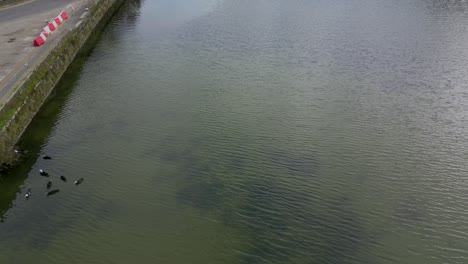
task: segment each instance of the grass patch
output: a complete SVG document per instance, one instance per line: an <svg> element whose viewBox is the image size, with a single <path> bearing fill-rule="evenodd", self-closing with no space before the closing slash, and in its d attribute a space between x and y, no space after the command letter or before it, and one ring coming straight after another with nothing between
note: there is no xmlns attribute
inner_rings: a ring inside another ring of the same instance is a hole
<svg viewBox="0 0 468 264"><path fill-rule="evenodd" d="M11 109L6 110L4 114L0 117L0 129L2 129L5 125L12 117L16 111L17 110L13 108Z"/></svg>

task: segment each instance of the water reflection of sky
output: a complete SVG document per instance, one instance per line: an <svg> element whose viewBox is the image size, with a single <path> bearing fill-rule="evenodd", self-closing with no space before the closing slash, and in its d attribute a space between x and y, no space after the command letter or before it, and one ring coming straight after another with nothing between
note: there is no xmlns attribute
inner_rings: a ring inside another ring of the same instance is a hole
<svg viewBox="0 0 468 264"><path fill-rule="evenodd" d="M168 29L188 22L191 20L204 15L214 10L223 0L155 0L153 1L146 1L142 10L142 16L145 18L141 20L140 28L138 29L146 33L157 31L161 29Z"/></svg>

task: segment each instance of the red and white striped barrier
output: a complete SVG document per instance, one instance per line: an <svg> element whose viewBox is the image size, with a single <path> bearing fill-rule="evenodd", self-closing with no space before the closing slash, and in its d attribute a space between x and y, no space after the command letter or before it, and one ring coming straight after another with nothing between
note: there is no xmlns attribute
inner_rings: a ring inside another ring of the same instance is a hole
<svg viewBox="0 0 468 264"><path fill-rule="evenodd" d="M53 18L47 26L43 28L40 35L33 41L34 46L40 46L44 44L49 34L50 34L57 29L60 24L65 20L68 19L68 14L64 11L62 11L57 17Z"/></svg>
<svg viewBox="0 0 468 264"><path fill-rule="evenodd" d="M47 26L43 28L43 31L47 33L48 34L49 34L53 31L49 28L48 24Z"/></svg>
<svg viewBox="0 0 468 264"><path fill-rule="evenodd" d="M54 22L58 25L59 25L63 22L57 17L56 17L53 19L53 23Z"/></svg>
<svg viewBox="0 0 468 264"><path fill-rule="evenodd" d="M51 31L53 31L58 28L58 25L54 19L49 23L48 27L49 27Z"/></svg>
<svg viewBox="0 0 468 264"><path fill-rule="evenodd" d="M68 19L68 14L67 13L63 11L64 12L61 12L59 16L64 20Z"/></svg>
<svg viewBox="0 0 468 264"><path fill-rule="evenodd" d="M44 44L47 39L48 35L48 33L44 31L42 31L40 35L34 40L34 43L33 41L34 46L40 46Z"/></svg>
<svg viewBox="0 0 468 264"><path fill-rule="evenodd" d="M68 16L66 12L62 12L54 19L58 19L59 21L59 23L61 23L68 18Z"/></svg>

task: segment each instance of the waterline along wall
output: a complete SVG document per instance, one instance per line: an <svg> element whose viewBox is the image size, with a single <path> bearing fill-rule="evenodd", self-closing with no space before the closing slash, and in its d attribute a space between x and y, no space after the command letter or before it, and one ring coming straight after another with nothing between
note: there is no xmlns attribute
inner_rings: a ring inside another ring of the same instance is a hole
<svg viewBox="0 0 468 264"><path fill-rule="evenodd" d="M15 93L0 111L0 164L10 164L14 162L16 155L14 151L14 147L17 141L60 79L67 68L88 39L93 34L98 34L99 31L119 8L125 0L96 0L87 13L74 29L64 34L56 45L45 58L19 86Z"/></svg>

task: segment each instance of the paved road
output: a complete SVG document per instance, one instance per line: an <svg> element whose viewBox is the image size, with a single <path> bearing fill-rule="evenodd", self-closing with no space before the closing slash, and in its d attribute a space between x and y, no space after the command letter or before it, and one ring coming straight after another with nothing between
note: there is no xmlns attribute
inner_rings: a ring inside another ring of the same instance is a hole
<svg viewBox="0 0 468 264"><path fill-rule="evenodd" d="M58 2L65 7L65 6L73 2L76 9L70 17L70 19L66 20L54 33L50 35L46 42L43 46L35 48L29 53L25 60L22 60L12 72L7 77L0 81L0 106L4 104L7 99L3 97L14 87L17 82L27 74L28 70L34 68L41 60L40 58L50 50L60 38L61 35L72 29L77 22L79 17L84 11L86 1L77 2L76 0L36 0L30 3L5 10L1 10L0 14L0 18L2 18L2 12L16 10L15 12L23 12L24 17L32 9L35 11L33 7L37 3L49 2L55 4ZM19 19L22 15L16 14Z"/></svg>
<svg viewBox="0 0 468 264"><path fill-rule="evenodd" d="M48 11L49 10L57 8L64 7L71 3L76 2L75 0L33 0L33 1L23 4L16 6L0 9L0 23L18 19L28 16Z"/></svg>

